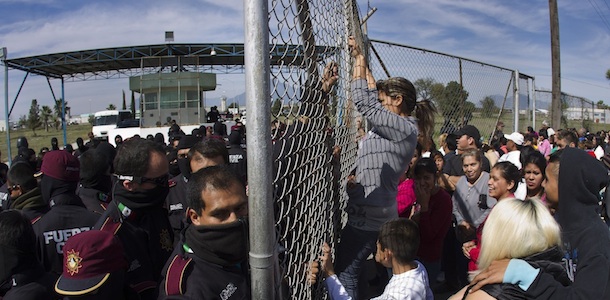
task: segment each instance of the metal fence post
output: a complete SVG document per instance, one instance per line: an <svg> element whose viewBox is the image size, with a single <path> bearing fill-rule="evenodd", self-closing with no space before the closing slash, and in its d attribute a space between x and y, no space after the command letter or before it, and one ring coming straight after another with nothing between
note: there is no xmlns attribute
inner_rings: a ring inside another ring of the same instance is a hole
<svg viewBox="0 0 610 300"><path fill-rule="evenodd" d="M9 111L8 102L8 74L9 68L7 62L6 63L7 57L7 49L8 48L4 47L0 49L2 55L2 59L5 67L5 74L4 81L5 89L4 87L5 105L6 128L7 144L7 149L8 161L10 165L12 162L11 146L10 135Z"/></svg>
<svg viewBox="0 0 610 300"><path fill-rule="evenodd" d="M268 4L268 0L244 0L245 32L244 48L245 52L246 106L249 128L247 136L248 155L250 247L249 259L251 270L251 293L252 299L266 300L275 298L275 286L273 268L276 258L274 253L275 239L272 186L272 147L271 140L270 74Z"/></svg>
<svg viewBox="0 0 610 300"><path fill-rule="evenodd" d="M515 81L514 79L514 89L513 104L514 128L513 132L518 132L519 130L519 82L520 78L518 69L517 71L516 69L514 72Z"/></svg>

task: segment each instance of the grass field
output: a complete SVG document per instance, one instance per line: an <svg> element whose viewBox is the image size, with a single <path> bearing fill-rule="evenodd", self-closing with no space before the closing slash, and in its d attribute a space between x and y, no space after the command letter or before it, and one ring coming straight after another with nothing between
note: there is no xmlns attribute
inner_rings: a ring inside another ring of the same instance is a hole
<svg viewBox="0 0 610 300"><path fill-rule="evenodd" d="M36 129L36 137L31 130L27 129L10 130L11 138L11 154L14 158L17 153L16 141L18 137L23 136L27 137L29 147L38 153L42 147L46 147L51 148L51 138L55 137L59 140L60 147L63 147L63 131L50 128L48 132L43 129ZM91 131L91 124L85 124L81 125L71 125L67 127L67 143L75 143L76 139L81 136L85 142L88 140L87 133ZM5 162L8 160L7 144L6 139L6 132L2 131L0 134L0 150L2 153L2 161Z"/></svg>

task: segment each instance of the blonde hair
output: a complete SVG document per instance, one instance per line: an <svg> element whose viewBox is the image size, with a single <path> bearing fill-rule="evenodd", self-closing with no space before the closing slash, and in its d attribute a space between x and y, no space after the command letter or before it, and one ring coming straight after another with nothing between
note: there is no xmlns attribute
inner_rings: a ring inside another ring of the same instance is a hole
<svg viewBox="0 0 610 300"><path fill-rule="evenodd" d="M560 227L551 215L547 207L541 201L529 199L524 201L516 199L506 199L496 204L489 215L483 229L481 249L478 264L479 271L487 268L493 260L516 258L523 258L561 244Z"/></svg>
<svg viewBox="0 0 610 300"><path fill-rule="evenodd" d="M439 143L439 147L444 147L446 145L446 141L448 134L446 133L442 133L444 134L439 135L438 140Z"/></svg>

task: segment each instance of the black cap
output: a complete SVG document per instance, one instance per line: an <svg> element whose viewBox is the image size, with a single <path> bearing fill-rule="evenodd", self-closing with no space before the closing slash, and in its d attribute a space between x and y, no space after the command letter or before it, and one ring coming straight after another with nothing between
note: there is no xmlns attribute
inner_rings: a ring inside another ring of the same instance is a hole
<svg viewBox="0 0 610 300"><path fill-rule="evenodd" d="M185 149L189 149L193 147L196 143L201 141L201 138L191 135L184 135L180 140L177 147L178 150Z"/></svg>
<svg viewBox="0 0 610 300"><path fill-rule="evenodd" d="M462 136L465 135L474 139L477 146L478 148L481 144L480 140L481 136L479 131L475 126L471 125L466 125L457 131L455 134L458 139Z"/></svg>

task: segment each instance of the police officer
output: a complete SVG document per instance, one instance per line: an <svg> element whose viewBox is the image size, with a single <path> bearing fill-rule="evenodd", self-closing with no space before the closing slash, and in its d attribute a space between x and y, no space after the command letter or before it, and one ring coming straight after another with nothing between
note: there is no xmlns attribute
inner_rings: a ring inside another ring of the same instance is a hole
<svg viewBox="0 0 610 300"><path fill-rule="evenodd" d="M111 199L110 193L112 186L112 182L110 172L112 161L105 154L101 153L95 148L81 154L79 158L81 164L79 185L76 193L82 200L88 210L95 212L101 215L105 210Z"/></svg>
<svg viewBox="0 0 610 300"><path fill-rule="evenodd" d="M208 299L249 299L249 291L247 257L248 250L247 199L244 186L238 176L228 166L211 166L200 170L192 175L187 186L188 218L189 224L182 233L181 239L164 268L162 281L159 287L159 299L169 295L182 295L195 299L200 299L203 294Z"/></svg>
<svg viewBox="0 0 610 300"><path fill-rule="evenodd" d="M2 266L0 269L0 298L6 300L26 300L57 299L53 292L53 278L44 269L36 257L35 233L33 231L29 220L17 211L13 210L0 212L0 261L2 261Z"/></svg>
<svg viewBox="0 0 610 300"><path fill-rule="evenodd" d="M169 185L170 188L169 193L166 199L166 203L169 212L168 217L174 232L174 237L178 236L183 227L183 220L185 219L186 201L186 185L190 177L191 173L190 163L188 154L190 149L197 143L201 141L201 139L192 135L186 135L181 138L177 147L177 164L180 170L180 174L170 180ZM174 244L178 242L176 238L174 240Z"/></svg>
<svg viewBox="0 0 610 300"><path fill-rule="evenodd" d="M241 147L242 139L242 135L240 131L232 131L228 138L229 165L240 177L244 183L247 183L247 154L245 149Z"/></svg>
<svg viewBox="0 0 610 300"><path fill-rule="evenodd" d="M100 216L87 210L81 200L75 193L79 178L80 165L78 159L66 151L56 150L47 153L41 167L42 176L40 187L43 200L52 208L37 220L33 220L33 227L36 234L40 257L46 270L50 271L58 276L62 273L63 265L63 247L68 238L81 232L90 230Z"/></svg>
<svg viewBox="0 0 610 300"><path fill-rule="evenodd" d="M19 210L32 222L33 222L50 210L48 203L43 200L36 178L34 176L34 172L28 164L23 162L14 163L8 173L7 188L10 194L7 204L7 208Z"/></svg>
<svg viewBox="0 0 610 300"><path fill-rule="evenodd" d="M114 170L116 181L113 186L113 199L96 225L95 229L113 232L123 243L130 268L126 275L126 280L136 291L142 299L156 299L155 291L164 263L172 252L173 242L173 232L168 219L168 213L164 206L164 202L169 191L168 182L168 162L163 149L153 142L138 138L133 138L121 144L114 162Z"/></svg>

